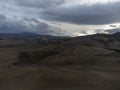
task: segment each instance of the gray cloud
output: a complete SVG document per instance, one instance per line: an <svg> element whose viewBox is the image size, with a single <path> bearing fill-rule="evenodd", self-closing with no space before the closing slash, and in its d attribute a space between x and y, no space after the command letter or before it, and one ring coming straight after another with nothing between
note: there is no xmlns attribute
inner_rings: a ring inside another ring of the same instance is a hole
<svg viewBox="0 0 120 90"><path fill-rule="evenodd" d="M3 20L7 19L6 18L6 16L1 14L0 17L0 21Z"/></svg>
<svg viewBox="0 0 120 90"><path fill-rule="evenodd" d="M120 22L120 2L116 2L112 3L99 3L92 5L82 5L67 7L60 7L49 9L44 11L43 17L48 20L58 21L63 22L73 23L80 24L86 24L84 25L89 24L93 25L100 24L106 24Z"/></svg>
<svg viewBox="0 0 120 90"><path fill-rule="evenodd" d="M120 22L120 2L119 0L116 2L112 1L114 2L101 3L89 4L89 3L74 5L70 5L70 2L79 1L80 3L80 0L11 0L3 0L1 1L5 3L2 5L6 5L10 8L8 9L7 10L12 10L12 14L17 12L17 14L21 14L25 16L27 16L26 15L35 17L40 18L51 21L55 21L71 23L80 24L97 25L102 24L106 24ZM82 3L85 0L81 0ZM8 11L8 15L10 12ZM7 3L8 2L10 3ZM8 4L5 4L6 3Z"/></svg>
<svg viewBox="0 0 120 90"><path fill-rule="evenodd" d="M13 33L18 32L32 32L40 34L46 34L46 35L48 34L53 35L57 34L55 30L56 28L52 26L48 23L40 21L38 21L42 18L39 17L41 12L41 10L48 9L46 8L54 7L58 6L64 2L64 0L43 0L45 1L41 0L0 0L1 1L0 6L1 11L0 14L0 32L15 32Z"/></svg>
<svg viewBox="0 0 120 90"><path fill-rule="evenodd" d="M54 29L46 23L38 21L38 20L34 18L28 19L30 18L24 18L24 20L15 20L13 21L6 17L7 16L1 15L0 16L0 32L5 33L14 33L27 32L31 32L41 34L47 34L45 35L54 33Z"/></svg>
<svg viewBox="0 0 120 90"><path fill-rule="evenodd" d="M14 0L17 5L27 7L29 8L33 8L44 9L52 7L55 7L62 4L62 2L63 4L65 0Z"/></svg>
<svg viewBox="0 0 120 90"><path fill-rule="evenodd" d="M120 21L120 1L118 0L114 0L117 2L110 2L102 3L98 2L93 4L87 3L81 3L87 1L92 1L92 2L96 1L100 1L98 0L0 0L1 1L0 6L1 11L0 14L0 31L3 32L21 32L26 31L38 33L43 34L51 34L55 33L55 28L51 26L51 22L55 22L66 23L71 23L74 25L78 24L79 25L93 25L95 26L113 23L119 23ZM101 0L102 1L111 1L109 0ZM41 20L43 20L47 22L38 21ZM103 28L101 27L101 29L105 29Z"/></svg>

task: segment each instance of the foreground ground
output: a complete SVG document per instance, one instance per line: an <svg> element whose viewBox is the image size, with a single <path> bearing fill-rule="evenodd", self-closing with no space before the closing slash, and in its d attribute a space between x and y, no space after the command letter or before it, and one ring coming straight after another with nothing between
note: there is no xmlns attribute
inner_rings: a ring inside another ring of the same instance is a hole
<svg viewBox="0 0 120 90"><path fill-rule="evenodd" d="M104 47L100 45L96 46L85 44L74 44L70 42L74 42L71 40L67 42L69 43L60 43L62 42L56 43L38 44L16 45L12 46L12 45L8 46L8 45L3 47L2 45L0 48L0 90L120 90L120 53L114 50L104 48Z"/></svg>

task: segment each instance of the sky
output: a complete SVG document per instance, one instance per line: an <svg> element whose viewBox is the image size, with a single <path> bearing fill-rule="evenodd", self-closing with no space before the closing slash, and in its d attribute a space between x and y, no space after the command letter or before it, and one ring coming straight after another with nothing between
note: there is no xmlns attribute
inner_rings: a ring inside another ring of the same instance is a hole
<svg viewBox="0 0 120 90"><path fill-rule="evenodd" d="M99 33L114 33L120 31L120 0L0 0L0 32L5 33L13 33L30 32L45 35L60 35L75 36L79 36L92 34Z"/></svg>

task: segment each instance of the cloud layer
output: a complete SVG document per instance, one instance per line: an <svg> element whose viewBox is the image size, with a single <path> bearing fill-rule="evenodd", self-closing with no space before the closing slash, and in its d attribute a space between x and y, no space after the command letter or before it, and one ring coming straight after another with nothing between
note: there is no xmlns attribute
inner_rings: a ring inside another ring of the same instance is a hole
<svg viewBox="0 0 120 90"><path fill-rule="evenodd" d="M53 20L63 22L74 23L79 24L83 24L87 25L86 24L92 25L101 24L99 25L103 24L116 23L120 22L120 2L116 2L110 3L112 2L108 2L106 3L96 3L92 5L86 4L79 5L73 6L72 5L70 6L59 7L55 8L51 8L44 11L43 17L49 20Z"/></svg>
<svg viewBox="0 0 120 90"><path fill-rule="evenodd" d="M55 22L60 23L66 23L76 25L101 25L99 26L103 25L115 23L120 23L120 0L0 0L0 11L1 9L0 16L0 31L3 32L21 32L26 31L38 33L43 34L54 34L57 30L55 31L56 24L51 26L51 23ZM102 30L104 29L102 28L101 28ZM90 31L85 31L88 32Z"/></svg>
<svg viewBox="0 0 120 90"><path fill-rule="evenodd" d="M5 33L14 33L29 32L33 33L44 34L45 35L54 33L53 30L54 32L54 28L50 27L47 23L41 22L34 18L28 19L30 18L24 18L24 20L15 20L13 21L8 18L4 15L0 15L0 32Z"/></svg>

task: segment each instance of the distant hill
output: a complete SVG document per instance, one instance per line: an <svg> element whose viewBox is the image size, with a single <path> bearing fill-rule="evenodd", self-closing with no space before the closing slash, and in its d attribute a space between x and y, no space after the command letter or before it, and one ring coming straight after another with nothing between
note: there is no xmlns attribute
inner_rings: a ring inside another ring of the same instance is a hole
<svg viewBox="0 0 120 90"><path fill-rule="evenodd" d="M38 34L26 32L21 32L23 33L0 33L0 37L7 37L5 38L10 37L27 37L36 36Z"/></svg>
<svg viewBox="0 0 120 90"><path fill-rule="evenodd" d="M30 44L39 44L54 43L60 43L67 40L72 39L70 37L60 36L55 36L47 35L43 35L32 33L24 32L22 33L0 33L0 47L4 47L8 46L6 47L10 46L9 47L13 46L26 45L29 43Z"/></svg>
<svg viewBox="0 0 120 90"><path fill-rule="evenodd" d="M96 47L109 48L115 48L120 49L120 34L118 31L117 33L111 34L99 34L84 36L80 37L76 37L71 40L67 42L66 43L66 44L75 45L83 45Z"/></svg>
<svg viewBox="0 0 120 90"><path fill-rule="evenodd" d="M34 33L27 32L23 32L21 33L0 33L0 38L37 38L41 39L39 38L44 39L42 38L47 39L60 39L61 37L61 39L65 38L69 38L71 37L63 36L58 36L46 35L42 35Z"/></svg>

